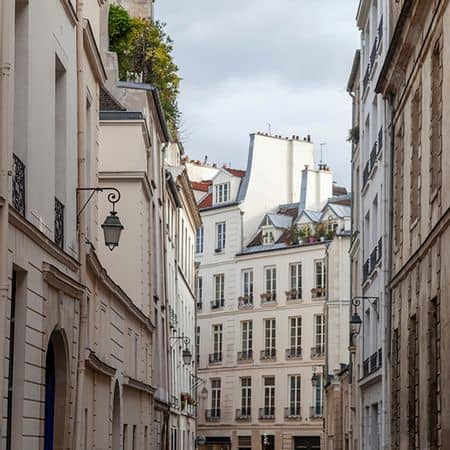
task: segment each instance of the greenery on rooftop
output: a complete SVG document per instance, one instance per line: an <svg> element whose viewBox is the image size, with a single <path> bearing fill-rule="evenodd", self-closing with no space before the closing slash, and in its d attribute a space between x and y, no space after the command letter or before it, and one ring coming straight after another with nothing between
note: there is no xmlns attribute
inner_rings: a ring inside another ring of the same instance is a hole
<svg viewBox="0 0 450 450"><path fill-rule="evenodd" d="M181 78L178 73L178 68L174 61L172 53L173 49L173 42L165 31L165 24L160 22L136 17L131 17L125 9L117 5L111 5L109 12L109 38L110 50L117 53L119 69L119 80L124 81L132 81L153 84L158 90L168 126L174 138L178 136L180 113L178 106L178 97Z"/></svg>

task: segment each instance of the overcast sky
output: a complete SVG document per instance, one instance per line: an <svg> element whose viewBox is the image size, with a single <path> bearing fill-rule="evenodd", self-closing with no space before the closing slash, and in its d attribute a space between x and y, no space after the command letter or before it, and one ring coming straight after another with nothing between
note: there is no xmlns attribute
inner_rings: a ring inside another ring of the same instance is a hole
<svg viewBox="0 0 450 450"><path fill-rule="evenodd" d="M320 143L328 143L324 148L324 160L331 166L336 181L350 187L350 146L346 141L351 123L351 101L345 90L355 50L359 42L355 22L357 0L159 0L155 7L157 19L167 23L167 30L174 41L174 55L183 79L181 87L180 106L183 116L182 133L185 149L191 158L203 159L206 154L210 162L226 163L238 168L246 168L249 134L256 131L268 131L269 123L272 133L285 136L310 134L316 146L316 161L320 159Z"/></svg>

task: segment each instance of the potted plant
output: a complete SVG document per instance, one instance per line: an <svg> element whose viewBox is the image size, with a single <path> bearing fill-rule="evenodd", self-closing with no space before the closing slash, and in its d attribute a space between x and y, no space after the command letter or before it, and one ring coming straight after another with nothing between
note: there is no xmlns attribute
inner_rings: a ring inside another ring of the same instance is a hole
<svg viewBox="0 0 450 450"><path fill-rule="evenodd" d="M297 232L298 239L298 243L302 244L303 243L306 236L306 231L305 233L304 227L300 227Z"/></svg>
<svg viewBox="0 0 450 450"><path fill-rule="evenodd" d="M325 241L326 233L326 229L325 224L321 223L319 223L316 227L316 236L321 242Z"/></svg>
<svg viewBox="0 0 450 450"><path fill-rule="evenodd" d="M330 228L327 232L327 238L328 240L332 240L334 238L335 234L335 230L331 229Z"/></svg>

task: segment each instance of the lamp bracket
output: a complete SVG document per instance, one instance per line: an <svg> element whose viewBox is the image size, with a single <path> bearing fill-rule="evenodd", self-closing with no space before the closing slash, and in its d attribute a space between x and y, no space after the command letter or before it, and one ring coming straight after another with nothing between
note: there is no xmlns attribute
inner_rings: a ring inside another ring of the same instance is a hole
<svg viewBox="0 0 450 450"><path fill-rule="evenodd" d="M377 296L359 296L351 298L351 302L352 306L354 307L356 313L356 308L360 306L362 301L368 300L370 305L374 310L378 318L379 314L378 307L379 297Z"/></svg>
<svg viewBox="0 0 450 450"><path fill-rule="evenodd" d="M179 339L183 340L187 348L190 344L190 338L187 336L171 336L170 339Z"/></svg>
<svg viewBox="0 0 450 450"><path fill-rule="evenodd" d="M110 191L107 196L108 201L112 204L112 212L115 212L115 204L119 201L121 197L120 192L117 188L111 187L86 187L82 188L77 188L76 190L77 194L82 191L87 191L91 192L86 201L80 209L77 215L77 223L79 223L79 218L81 214L85 209L96 192Z"/></svg>

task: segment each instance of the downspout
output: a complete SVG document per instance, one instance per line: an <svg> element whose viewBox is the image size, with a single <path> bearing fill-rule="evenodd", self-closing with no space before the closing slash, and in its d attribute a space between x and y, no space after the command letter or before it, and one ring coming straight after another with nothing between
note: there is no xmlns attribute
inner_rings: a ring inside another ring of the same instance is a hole
<svg viewBox="0 0 450 450"><path fill-rule="evenodd" d="M0 200L3 204L0 209L0 317L6 318L6 306L8 302L9 281L8 248L8 212L9 208L8 201L9 197L8 192L10 169L9 163L11 160L10 154L11 150L10 141L10 120L12 107L10 83L13 60L12 50L13 44L14 7L13 0L1 0L0 5L0 122ZM0 326L0 337L3 341L5 337L5 329L6 321L1 319ZM2 407L4 395L3 396L4 383L1 383L0 390L0 407ZM0 364L0 379L4 380L4 364ZM3 361L4 353L4 346L2 346L0 356Z"/></svg>
<svg viewBox="0 0 450 450"><path fill-rule="evenodd" d="M86 150L85 145L86 125L84 79L83 38L83 28L82 24L83 12L83 0L77 0L76 48L77 54L77 111L78 131L77 135L78 171L78 187L86 187ZM74 450L82 450L82 423L85 369L85 365L87 342L87 327L88 319L87 292L85 291L81 297L80 308L79 347L75 412L74 431ZM78 219L78 228L80 272L80 283L86 285L87 280L86 259L86 215L82 213ZM79 209L79 205L84 203L85 197L84 191L79 191L77 198L77 212Z"/></svg>

